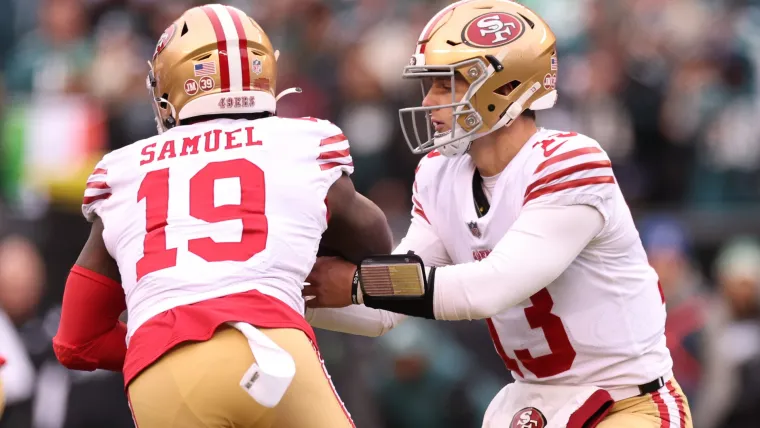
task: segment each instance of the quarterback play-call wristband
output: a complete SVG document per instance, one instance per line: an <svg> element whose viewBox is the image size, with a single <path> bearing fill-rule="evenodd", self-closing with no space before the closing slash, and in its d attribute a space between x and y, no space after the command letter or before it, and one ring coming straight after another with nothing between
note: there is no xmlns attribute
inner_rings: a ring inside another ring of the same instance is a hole
<svg viewBox="0 0 760 428"><path fill-rule="evenodd" d="M421 258L412 252L406 254L373 256L366 258L360 263L352 285L352 301L358 302L362 300L365 306L378 309L383 309L412 316L434 319L433 301L434 289L435 267L426 269ZM360 287L361 297L357 296Z"/></svg>

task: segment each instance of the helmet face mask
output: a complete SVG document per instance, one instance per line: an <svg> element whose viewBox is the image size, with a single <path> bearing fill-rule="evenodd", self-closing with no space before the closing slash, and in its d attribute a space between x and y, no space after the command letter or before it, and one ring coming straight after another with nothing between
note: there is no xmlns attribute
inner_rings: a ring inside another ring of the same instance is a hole
<svg viewBox="0 0 760 428"><path fill-rule="evenodd" d="M470 101L477 90L487 78L487 74L481 71L476 71L481 75L471 83L463 96L458 101L456 93L456 83L458 70L485 70L486 66L478 57L458 64L435 66L417 66L413 65L405 67L402 77L419 79L423 100L427 94L424 79L429 78L449 77L451 81L451 102L447 104L404 108L399 110L399 117L404 137L412 152L416 154L423 154L436 149L440 149L447 152L465 150L470 146L471 138L483 126L482 118ZM433 133L431 111L452 108L452 122L449 130L441 133ZM427 131L427 138L423 140L419 132L420 124L420 115L424 115L424 125ZM410 122L415 135L408 135L408 122ZM461 120L468 125L468 129L464 129L459 124Z"/></svg>
<svg viewBox="0 0 760 428"><path fill-rule="evenodd" d="M176 122L177 113L175 108L167 99L156 96L155 91L156 83L151 62L149 60L148 64L150 68L146 81L146 85L151 101L151 105L153 109L155 122L156 122L157 132L160 134L177 125ZM170 108L170 112L168 116L161 111ZM165 104L165 106L161 106L161 104Z"/></svg>
<svg viewBox="0 0 760 428"><path fill-rule="evenodd" d="M551 108L556 101L557 93L555 89L557 68L555 38L548 26L533 12L521 5L507 0L462 0L446 7L433 17L423 30L411 61L402 74L402 78L452 78L451 102L439 105L404 108L398 112L404 136L413 154L421 154L437 149L446 156L458 156L467 152L473 141L511 124L527 109L537 110ZM452 108L453 122L448 132L432 133L432 111ZM470 85L464 96L456 97L455 80L458 76ZM427 139L419 134L420 127L427 127ZM427 94L423 86L423 98Z"/></svg>

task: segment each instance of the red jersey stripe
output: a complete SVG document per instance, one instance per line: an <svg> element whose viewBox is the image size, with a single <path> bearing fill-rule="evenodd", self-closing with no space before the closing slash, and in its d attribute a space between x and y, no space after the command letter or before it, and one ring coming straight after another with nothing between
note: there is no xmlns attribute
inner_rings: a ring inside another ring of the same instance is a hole
<svg viewBox="0 0 760 428"><path fill-rule="evenodd" d="M350 156L350 150L347 148L348 149L323 152L319 155L318 159L323 160L339 158Z"/></svg>
<svg viewBox="0 0 760 428"><path fill-rule="evenodd" d="M92 175L99 175L104 174L102 175L107 175L107 169L100 168L96 168L93 172Z"/></svg>
<svg viewBox="0 0 760 428"><path fill-rule="evenodd" d="M414 212L424 219L429 224L431 223L422 209L416 206L414 208Z"/></svg>
<svg viewBox="0 0 760 428"><path fill-rule="evenodd" d="M534 173L538 173L550 166L562 161L570 159L579 156L587 154L599 153L603 152L599 149L594 147L586 147L573 150L556 156L546 160L540 164L534 172Z"/></svg>
<svg viewBox="0 0 760 428"><path fill-rule="evenodd" d="M418 201L416 197L413 196L412 198L413 202L414 205L419 208L422 209L422 204Z"/></svg>
<svg viewBox="0 0 760 428"><path fill-rule="evenodd" d="M86 184L86 188L89 189L109 189L110 187L106 182L98 181L92 181L94 182L89 182Z"/></svg>
<svg viewBox="0 0 760 428"><path fill-rule="evenodd" d="M230 92L230 80L229 65L227 51L227 44L222 25L219 18L211 6L203 6L202 9L209 19L212 25L217 41L217 46L220 71L221 88L221 92Z"/></svg>
<svg viewBox="0 0 760 428"><path fill-rule="evenodd" d="M334 136L322 139L320 143L320 146L324 146L326 145L338 143L347 140L347 137L343 134L339 134Z"/></svg>
<svg viewBox="0 0 760 428"><path fill-rule="evenodd" d="M597 177L584 178L560 183L548 186L534 191L525 197L524 204L526 204L530 201L544 195L568 189L573 188L596 184L615 184L615 179L611 176L601 176Z"/></svg>
<svg viewBox="0 0 760 428"><path fill-rule="evenodd" d="M526 196L537 187L581 171L588 170L611 167L611 161L597 161L578 164L568 168L563 169L548 175L532 183L526 190L524 196Z"/></svg>
<svg viewBox="0 0 760 428"><path fill-rule="evenodd" d="M324 163L320 164L320 169L323 171L342 166L353 166L353 162L346 163L336 162L331 162L327 163Z"/></svg>
<svg viewBox="0 0 760 428"><path fill-rule="evenodd" d="M102 200L110 198L111 194L109 191L108 193L104 193L99 195L93 196L85 196L83 199L83 205L88 205L99 200Z"/></svg>

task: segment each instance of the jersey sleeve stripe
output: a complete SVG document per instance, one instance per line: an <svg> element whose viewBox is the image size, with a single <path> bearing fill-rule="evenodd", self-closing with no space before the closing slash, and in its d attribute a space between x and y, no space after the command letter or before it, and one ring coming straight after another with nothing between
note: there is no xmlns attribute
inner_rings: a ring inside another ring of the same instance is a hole
<svg viewBox="0 0 760 428"><path fill-rule="evenodd" d="M338 158L346 157L350 156L350 148L345 148L347 149L340 150L326 151L321 153L318 157L319 160L326 160Z"/></svg>
<svg viewBox="0 0 760 428"><path fill-rule="evenodd" d="M98 175L107 175L107 169L100 168L96 168L91 175L93 176Z"/></svg>
<svg viewBox="0 0 760 428"><path fill-rule="evenodd" d="M100 200L104 200L110 198L112 194L109 192L105 193L102 193L98 195L94 196L85 196L83 199L83 205L89 205L95 202Z"/></svg>
<svg viewBox="0 0 760 428"><path fill-rule="evenodd" d="M317 159L317 163L321 165L330 165L334 164L345 165L353 165L352 159L350 155L349 156L337 157L329 159Z"/></svg>
<svg viewBox="0 0 760 428"><path fill-rule="evenodd" d="M615 180L613 176L598 176L594 177L583 178L559 183L541 188L525 196L524 205L530 201L544 195L557 192L568 189L597 184L614 184Z"/></svg>
<svg viewBox="0 0 760 428"><path fill-rule="evenodd" d="M412 199L414 206L422 210L422 204L418 201L416 197L413 196Z"/></svg>
<svg viewBox="0 0 760 428"><path fill-rule="evenodd" d="M601 149L594 147L584 147L560 154L545 161L538 165L538 166L534 172L534 174L540 172L554 164L576 157L588 154L601 153Z"/></svg>
<svg viewBox="0 0 760 428"><path fill-rule="evenodd" d="M547 175L537 180L527 187L524 196L526 196L533 191L536 187L553 182L561 178L566 177L575 173L582 171L604 168L611 168L611 162L607 160L603 161L596 161L579 164L563 169Z"/></svg>
<svg viewBox="0 0 760 428"><path fill-rule="evenodd" d="M342 166L353 166L353 162L344 163L340 162L331 162L327 163L321 163L319 168L323 171Z"/></svg>
<svg viewBox="0 0 760 428"><path fill-rule="evenodd" d="M86 184L86 188L89 189L110 189L110 187L106 182L102 181L91 181Z"/></svg>
<svg viewBox="0 0 760 428"><path fill-rule="evenodd" d="M330 137L322 139L319 146L323 146L337 143L348 140L347 139L347 138L343 133Z"/></svg>
<svg viewBox="0 0 760 428"><path fill-rule="evenodd" d="M413 207L414 205L413 212L415 213L425 220L429 224L431 223L430 222L425 213L421 203L419 201L415 196L412 197Z"/></svg>
<svg viewBox="0 0 760 428"><path fill-rule="evenodd" d="M414 209L414 213L415 213L425 220L429 225L431 223L422 209L415 206Z"/></svg>

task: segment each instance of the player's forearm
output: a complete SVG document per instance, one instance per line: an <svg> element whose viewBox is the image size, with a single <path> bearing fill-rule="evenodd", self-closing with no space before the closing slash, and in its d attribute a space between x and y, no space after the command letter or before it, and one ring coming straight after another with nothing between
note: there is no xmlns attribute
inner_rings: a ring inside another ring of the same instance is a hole
<svg viewBox="0 0 760 428"><path fill-rule="evenodd" d="M393 250L393 254L405 254L411 251L421 257L426 266L443 266L451 264L450 258L443 244L433 230L430 225L416 217L413 218L407 233L398 246Z"/></svg>
<svg viewBox="0 0 760 428"><path fill-rule="evenodd" d="M346 259L356 263L365 257L375 254L386 254L392 250L393 238L384 213L373 203L363 196L355 192L351 186L351 196L340 195L331 199L328 193L328 203L330 207L331 215L327 231L323 234L322 243L329 248L337 251Z"/></svg>
<svg viewBox="0 0 760 428"><path fill-rule="evenodd" d="M126 324L119 322L108 331L87 343L69 344L59 336L54 337L53 346L56 356L63 366L73 370L92 371L98 369L103 369L118 372L122 371L126 353L125 339L127 331Z"/></svg>
<svg viewBox="0 0 760 428"><path fill-rule="evenodd" d="M305 316L308 322L314 327L339 332L370 337L377 337L385 334L405 319L405 315L370 308L363 306L355 305L342 308L323 308L317 309L307 308Z"/></svg>
<svg viewBox="0 0 760 428"><path fill-rule="evenodd" d="M387 299L362 296L366 306L414 316L446 320L467 320L489 318L525 300L555 280L602 229L604 222L602 216L591 206L552 207L540 206L526 208L518 219L489 256L481 261L437 268L434 273L428 268L427 291L420 299Z"/></svg>
<svg viewBox="0 0 760 428"><path fill-rule="evenodd" d="M67 281L58 333L53 340L54 351L61 364L71 369L91 371L97 369L105 369L115 371L121 371L126 353L126 325L117 319L125 309L124 296L118 283L104 276L78 266L74 266Z"/></svg>
<svg viewBox="0 0 760 428"><path fill-rule="evenodd" d="M569 265L601 230L603 226L603 220L600 214L590 206L579 205L575 206L528 208L499 243L491 254L482 261L463 264L438 269L435 279L434 310L436 319L450 320L477 319L489 318L525 300L547 286L566 270Z"/></svg>

